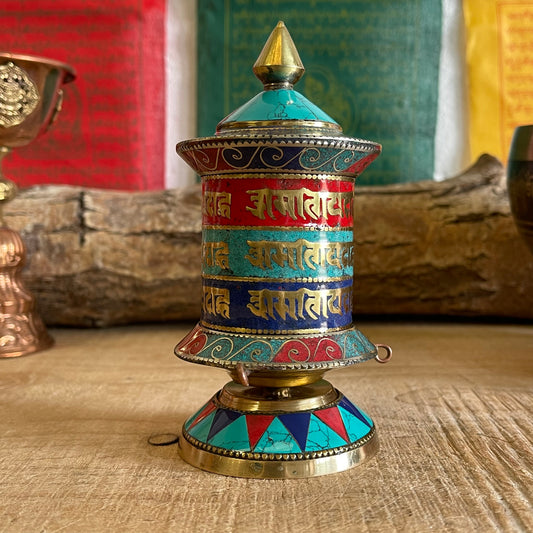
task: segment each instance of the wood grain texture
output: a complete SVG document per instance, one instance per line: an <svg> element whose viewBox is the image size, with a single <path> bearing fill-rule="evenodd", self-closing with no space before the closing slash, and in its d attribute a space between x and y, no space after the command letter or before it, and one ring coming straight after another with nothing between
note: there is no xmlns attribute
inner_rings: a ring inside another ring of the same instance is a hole
<svg viewBox="0 0 533 533"><path fill-rule="evenodd" d="M373 342L387 342L394 347L394 358L386 366L371 362L328 373L327 378L374 418L382 445L378 456L360 467L335 475L296 481L231 479L194 469L179 458L176 445L155 448L146 442L151 435L177 432L183 421L228 380L221 370L181 362L172 355L173 345L187 333L189 325L161 325L85 330L53 329L57 347L26 358L0 361L0 533L37 532L131 532L165 531L239 533L355 532L408 532L533 531L533 327L507 324L365 322L358 325Z"/></svg>
<svg viewBox="0 0 533 533"><path fill-rule="evenodd" d="M6 208L6 223L21 232L28 248L29 262L24 278L38 300L45 320L49 325L106 326L123 323L199 318L201 302L201 188L138 193L51 186L26 190ZM496 159L486 155L461 176L441 182L428 181L381 187L356 187L355 239L356 243L354 309L359 314L387 314L501 316L533 319L533 256L519 237L510 213L503 167Z"/></svg>
<svg viewBox="0 0 533 533"><path fill-rule="evenodd" d="M429 181L383 187L356 188L355 215L356 266L355 271L355 308L357 312L376 314L398 313L473 316L505 316L533 318L533 256L519 237L510 212L504 169L496 159L486 155L460 176L439 182Z"/></svg>

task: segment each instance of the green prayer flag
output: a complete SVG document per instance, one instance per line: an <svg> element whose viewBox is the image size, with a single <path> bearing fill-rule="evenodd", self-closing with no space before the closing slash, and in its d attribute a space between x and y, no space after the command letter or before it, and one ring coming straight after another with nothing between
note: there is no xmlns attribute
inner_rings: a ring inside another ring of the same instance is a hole
<svg viewBox="0 0 533 533"><path fill-rule="evenodd" d="M307 71L295 88L339 123L347 136L375 141L383 144L383 153L358 179L358 183L376 185L427 179L433 176L441 31L441 3L437 0L366 0L198 0L198 127L200 136L212 136L218 122L262 90L262 85L252 73L252 67L269 35L279 20L284 20Z"/></svg>

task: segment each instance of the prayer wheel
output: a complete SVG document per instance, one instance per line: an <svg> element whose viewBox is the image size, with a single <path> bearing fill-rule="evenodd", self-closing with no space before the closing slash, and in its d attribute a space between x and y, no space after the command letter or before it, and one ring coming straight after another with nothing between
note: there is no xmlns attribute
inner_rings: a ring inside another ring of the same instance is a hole
<svg viewBox="0 0 533 533"><path fill-rule="evenodd" d="M353 243L353 209L355 178L381 153L379 143L345 137L339 124L293 88L305 70L285 25L280 21L270 36L252 70L264 86L264 90L220 122L214 136L180 142L176 152L202 177L203 197L202 262L202 315L199 323L175 348L176 355L186 361L229 370L232 380L185 422L179 444L182 458L196 467L221 474L257 478L300 478L343 471L372 456L377 450L376 428L371 418L322 377L326 371L369 360L387 361L392 353L388 346L372 344L352 323ZM386 350L383 359L378 354L379 346Z"/></svg>

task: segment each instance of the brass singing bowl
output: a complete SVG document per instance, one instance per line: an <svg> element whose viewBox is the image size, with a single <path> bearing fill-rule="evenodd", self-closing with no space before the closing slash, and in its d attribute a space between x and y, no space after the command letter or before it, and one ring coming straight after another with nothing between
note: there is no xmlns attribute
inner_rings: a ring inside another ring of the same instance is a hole
<svg viewBox="0 0 533 533"><path fill-rule="evenodd" d="M39 135L45 132L54 120L61 108L62 94L61 88L63 84L73 81L76 76L74 69L68 65L54 60L35 56L7 53L0 53L0 147L11 149L27 145Z"/></svg>

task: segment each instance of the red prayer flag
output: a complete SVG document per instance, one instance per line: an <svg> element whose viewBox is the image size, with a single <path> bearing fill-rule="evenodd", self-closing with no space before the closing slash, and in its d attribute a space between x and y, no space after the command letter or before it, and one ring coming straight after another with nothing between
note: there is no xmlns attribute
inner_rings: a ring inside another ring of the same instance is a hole
<svg viewBox="0 0 533 533"><path fill-rule="evenodd" d="M144 190L164 188L165 82L164 60L165 44L165 0L116 0L108 3L92 0L4 0L0 8L1 51L41 56L67 63L77 71L77 79L64 87L63 108L56 122L47 133L25 147L16 149L3 161L4 175L20 186L57 183L127 190Z"/></svg>

